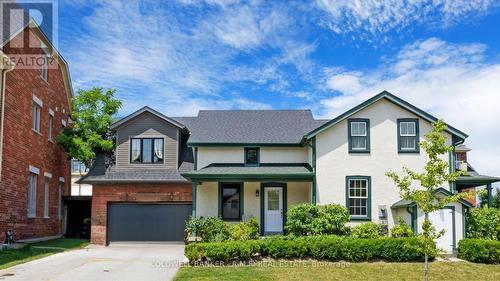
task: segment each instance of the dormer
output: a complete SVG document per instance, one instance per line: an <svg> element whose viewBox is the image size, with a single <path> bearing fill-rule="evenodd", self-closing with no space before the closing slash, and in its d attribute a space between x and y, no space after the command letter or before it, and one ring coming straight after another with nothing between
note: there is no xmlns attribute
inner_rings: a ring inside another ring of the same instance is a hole
<svg viewBox="0 0 500 281"><path fill-rule="evenodd" d="M115 154L117 170L134 169L178 169L180 164L179 157L183 140L187 137L188 131L184 125L173 119L168 117L149 107L144 107L139 110L111 125L110 128L115 134L116 138L116 149Z"/></svg>

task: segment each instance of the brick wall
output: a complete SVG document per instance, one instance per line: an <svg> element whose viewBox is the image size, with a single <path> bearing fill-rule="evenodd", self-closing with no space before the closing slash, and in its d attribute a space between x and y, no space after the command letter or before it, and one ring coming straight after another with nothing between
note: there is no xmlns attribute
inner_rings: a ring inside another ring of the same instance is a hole
<svg viewBox="0 0 500 281"><path fill-rule="evenodd" d="M53 133L54 137L62 131L62 120L68 120L70 109L63 81L63 73L58 65L57 69L51 68L48 72L48 81L44 81L40 76L40 70L16 68L6 75L6 82L3 143L2 172L0 182L0 239L4 239L4 232L10 228L14 230L16 240L30 238L58 235L62 233L62 222L58 217L58 202L59 178L63 176L65 180L64 195L68 194L70 178L69 162L65 154L55 143L48 140L49 109L54 111ZM27 218L29 165L40 169L37 182L36 218ZM33 94L43 101L41 112L41 133L32 130L32 118ZM49 184L49 218L44 218L44 173L51 173L52 177ZM25 53L28 49L6 47L2 50L8 55ZM31 44L38 39L30 33Z"/></svg>
<svg viewBox="0 0 500 281"><path fill-rule="evenodd" d="M95 244L106 245L107 241L107 207L109 202L191 202L192 198L192 193L191 184L117 184L115 185L93 185L92 210L91 242Z"/></svg>

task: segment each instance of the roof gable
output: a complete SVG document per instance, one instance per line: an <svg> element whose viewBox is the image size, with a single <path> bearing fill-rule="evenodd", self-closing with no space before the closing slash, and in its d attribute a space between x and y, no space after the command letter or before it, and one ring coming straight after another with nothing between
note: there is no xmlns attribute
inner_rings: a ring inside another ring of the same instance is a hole
<svg viewBox="0 0 500 281"><path fill-rule="evenodd" d="M115 130L120 127L128 123L144 113L149 113L157 117L162 120L171 124L179 128L180 129L186 129L186 126L175 120L166 116L163 114L147 106L144 106L144 107L125 117L115 122L115 123L111 124L110 128L111 130Z"/></svg>
<svg viewBox="0 0 500 281"><path fill-rule="evenodd" d="M351 116L370 106L380 100L385 99L390 102L412 113L429 122L434 123L439 119L424 111L396 96L386 91L383 91L377 95L341 114L335 118L327 122L311 131L305 135L305 139L309 140L310 139L318 134ZM447 124L448 127L447 132L460 139L463 140L469 136L461 131Z"/></svg>

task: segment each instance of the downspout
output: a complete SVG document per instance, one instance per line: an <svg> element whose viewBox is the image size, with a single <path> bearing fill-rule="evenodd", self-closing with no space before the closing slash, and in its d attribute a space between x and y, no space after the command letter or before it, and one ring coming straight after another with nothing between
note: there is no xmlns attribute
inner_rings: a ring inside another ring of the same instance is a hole
<svg viewBox="0 0 500 281"><path fill-rule="evenodd" d="M309 148L310 146L312 150L312 160L311 158L313 173L312 189L311 202L314 206L315 205L317 204L317 199L316 180L316 139L314 136L311 141L308 144Z"/></svg>
<svg viewBox="0 0 500 281"><path fill-rule="evenodd" d="M0 66L1 78L0 85L1 101L0 99L1 104L0 125L0 181L1 181L3 157L3 140L5 109L5 99L6 77L7 73L14 69L15 65L0 49Z"/></svg>

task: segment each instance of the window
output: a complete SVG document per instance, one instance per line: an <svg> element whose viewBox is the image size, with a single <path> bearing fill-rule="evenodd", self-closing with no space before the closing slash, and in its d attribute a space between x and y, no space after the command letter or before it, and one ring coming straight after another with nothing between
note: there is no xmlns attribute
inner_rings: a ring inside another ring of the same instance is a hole
<svg viewBox="0 0 500 281"><path fill-rule="evenodd" d="M397 119L398 127L398 151L404 153L419 153L419 141L418 143L419 136L419 132L418 119Z"/></svg>
<svg viewBox="0 0 500 281"><path fill-rule="evenodd" d="M37 181L37 174L32 172L30 172L29 177L28 198L28 217L32 218L36 217L36 201Z"/></svg>
<svg viewBox="0 0 500 281"><path fill-rule="evenodd" d="M371 192L371 188L370 184L371 178L363 176L357 176L353 177L346 177L346 194L347 196L346 201L346 205L353 220L360 219L370 219L371 215L371 211L370 208L371 204L370 200Z"/></svg>
<svg viewBox="0 0 500 281"><path fill-rule="evenodd" d="M64 186L64 181L59 180L61 181L59 182L58 195L58 219L62 219L62 197Z"/></svg>
<svg viewBox="0 0 500 281"><path fill-rule="evenodd" d="M37 102L33 102L32 121L32 129L37 132L40 132L41 108L41 107Z"/></svg>
<svg viewBox="0 0 500 281"><path fill-rule="evenodd" d="M259 163L259 157L260 149L258 148L245 148L245 164L248 165L258 165Z"/></svg>
<svg viewBox="0 0 500 281"><path fill-rule="evenodd" d="M71 162L71 173L74 174L84 174L88 172L88 169L84 163L78 160L74 159L72 159Z"/></svg>
<svg viewBox="0 0 500 281"><path fill-rule="evenodd" d="M370 128L368 119L348 119L348 144L350 153L370 153L370 131L369 133Z"/></svg>
<svg viewBox="0 0 500 281"><path fill-rule="evenodd" d="M48 79L48 72L49 56L48 51L44 49L42 49L42 57L43 61L40 70L40 75L43 80L47 81Z"/></svg>
<svg viewBox="0 0 500 281"><path fill-rule="evenodd" d="M52 136L53 124L53 119L54 119L53 115L50 115L49 113L49 117L48 132L48 139L51 140L52 140Z"/></svg>
<svg viewBox="0 0 500 281"><path fill-rule="evenodd" d="M130 162L133 163L155 163L153 164L163 163L164 155L164 139L160 138L131 138Z"/></svg>
<svg viewBox="0 0 500 281"><path fill-rule="evenodd" d="M221 183L220 188L220 215L223 220L231 220L236 221L241 220L242 212L241 206L242 196L242 185L239 183Z"/></svg>
<svg viewBox="0 0 500 281"><path fill-rule="evenodd" d="M49 201L50 183L50 179L49 177L45 177L44 190L44 218L49 218Z"/></svg>

